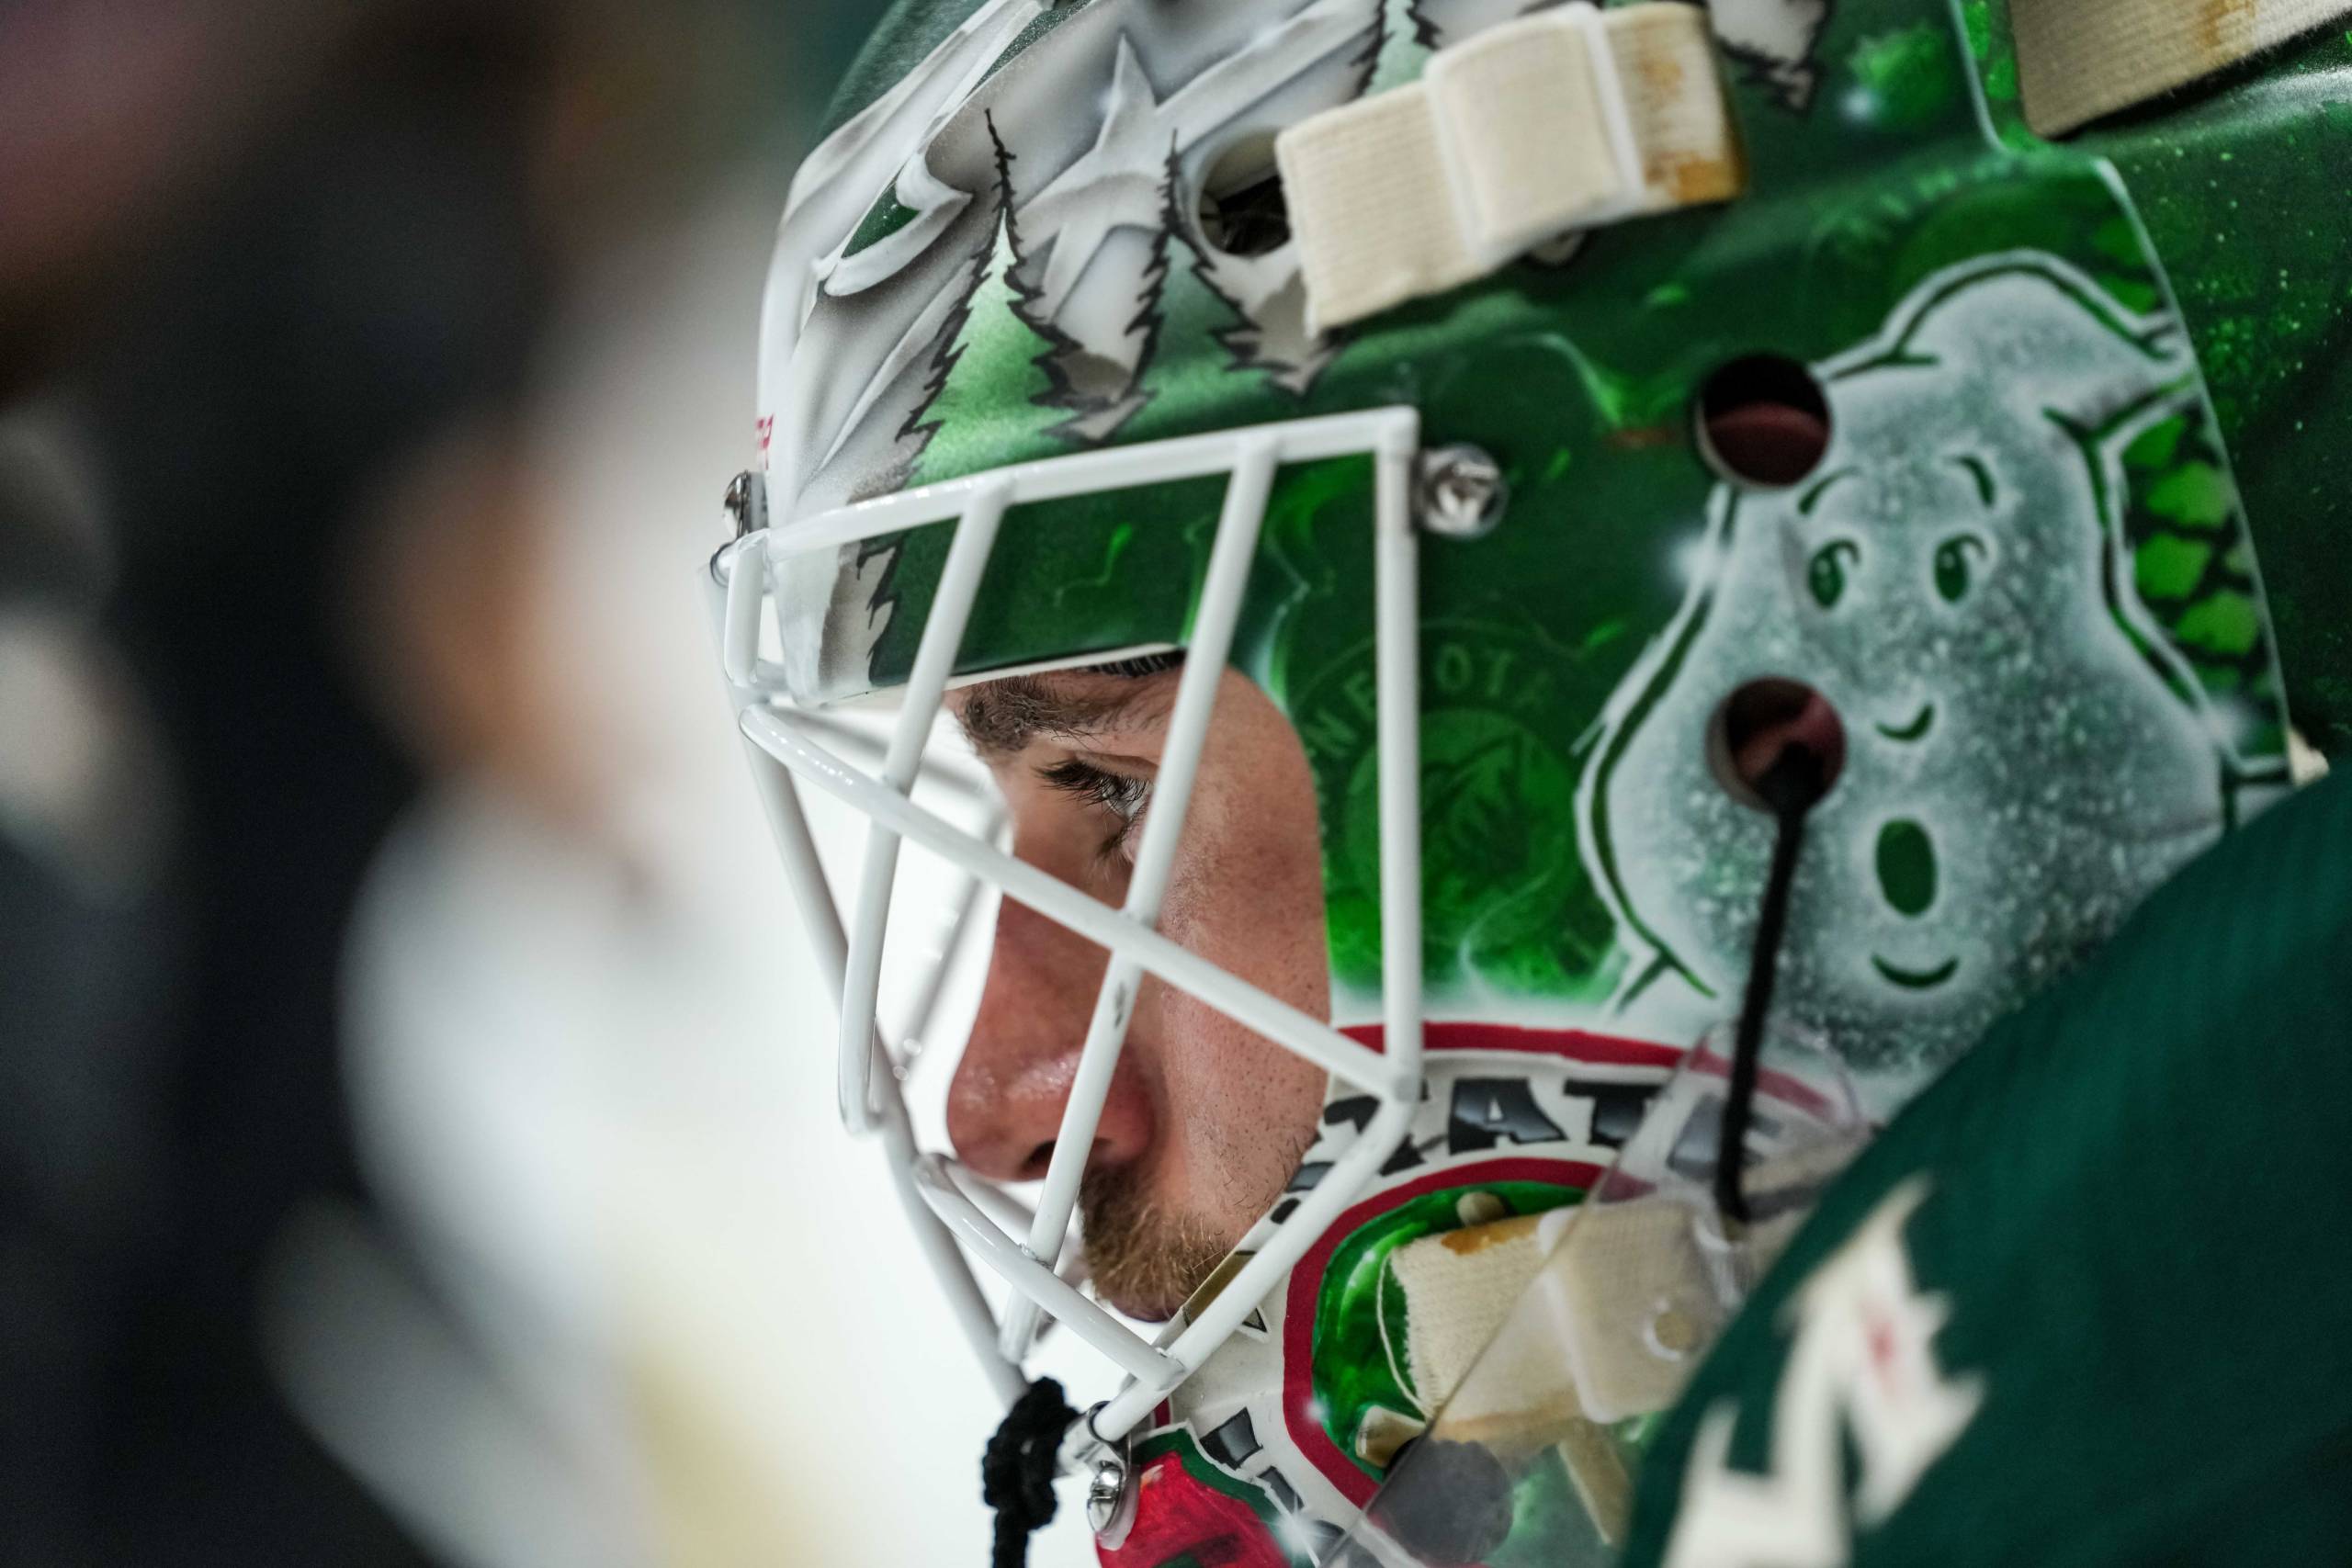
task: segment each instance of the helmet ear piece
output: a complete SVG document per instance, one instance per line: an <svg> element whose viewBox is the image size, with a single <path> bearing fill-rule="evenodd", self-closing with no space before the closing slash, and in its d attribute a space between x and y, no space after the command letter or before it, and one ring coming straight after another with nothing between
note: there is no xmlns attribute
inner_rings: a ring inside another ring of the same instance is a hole
<svg viewBox="0 0 2352 1568"><path fill-rule="evenodd" d="M1909 317L1895 323L1883 347L1832 369L1832 380L1883 367L1943 366L1968 370L1995 385L2016 389L2042 412L2077 427L2098 428L2120 412L2178 384L2192 369L2177 321L2168 314L2140 315L2127 310L2089 277L2049 255L2008 254L1954 268L1939 287L1927 289Z"/></svg>

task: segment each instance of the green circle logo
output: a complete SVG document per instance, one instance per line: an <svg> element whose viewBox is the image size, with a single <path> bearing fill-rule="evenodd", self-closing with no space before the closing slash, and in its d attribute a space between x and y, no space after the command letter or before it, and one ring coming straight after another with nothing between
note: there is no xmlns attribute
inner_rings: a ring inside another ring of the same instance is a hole
<svg viewBox="0 0 2352 1568"><path fill-rule="evenodd" d="M1531 631L1483 623L1433 623L1422 628L1420 748L1423 967L1432 991L1468 986L1572 998L1606 991L1617 961L1614 929L1584 869L1577 846L1576 737L1588 728L1599 694L1585 690L1577 660ZM1345 984L1376 987L1379 969L1379 763L1370 645L1362 645L1310 682L1297 708L1299 728L1316 773L1323 814L1335 978Z"/></svg>

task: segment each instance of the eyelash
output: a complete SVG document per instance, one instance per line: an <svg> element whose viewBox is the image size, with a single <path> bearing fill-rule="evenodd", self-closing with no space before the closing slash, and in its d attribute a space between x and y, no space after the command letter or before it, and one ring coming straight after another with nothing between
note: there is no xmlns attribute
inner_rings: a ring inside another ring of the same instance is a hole
<svg viewBox="0 0 2352 1568"><path fill-rule="evenodd" d="M1112 773L1073 758L1036 769L1037 776L1051 788L1102 808L1116 817L1122 825L1104 841L1101 852L1106 858L1122 849L1133 833L1152 793L1148 780Z"/></svg>

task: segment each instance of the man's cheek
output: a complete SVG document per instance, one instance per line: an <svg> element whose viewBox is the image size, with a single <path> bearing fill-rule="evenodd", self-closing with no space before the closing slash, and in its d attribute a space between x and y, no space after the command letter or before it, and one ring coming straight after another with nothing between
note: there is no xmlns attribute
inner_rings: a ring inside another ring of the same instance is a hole
<svg viewBox="0 0 2352 1568"><path fill-rule="evenodd" d="M1269 834L1250 832L1229 835L1180 858L1163 906L1162 930L1173 942L1298 1006L1306 1007L1321 987L1306 959L1322 953L1322 900L1319 863L1310 834L1304 844L1284 844Z"/></svg>
<svg viewBox="0 0 2352 1568"><path fill-rule="evenodd" d="M1161 1171L1167 1193L1181 1209L1194 1213L1237 1235L1277 1197L1311 1131L1323 1100L1327 1077L1314 1065L1191 998L1170 998L1167 1009L1163 1078L1171 1134Z"/></svg>

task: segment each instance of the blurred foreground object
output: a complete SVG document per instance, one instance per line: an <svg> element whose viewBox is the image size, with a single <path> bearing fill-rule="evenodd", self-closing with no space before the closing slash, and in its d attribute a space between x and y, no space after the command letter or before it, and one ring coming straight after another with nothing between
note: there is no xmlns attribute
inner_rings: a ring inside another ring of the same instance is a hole
<svg viewBox="0 0 2352 1568"><path fill-rule="evenodd" d="M2045 1559L2058 1542L2073 1563L2340 1563L2352 1537L2352 1258L2341 1242L2352 1183L2352 779L2333 778L2284 803L2162 887L2092 965L2013 1016L1897 1120L1833 1190L1651 1445L1625 1564L1720 1568L1813 1562L1964 1567Z"/></svg>

